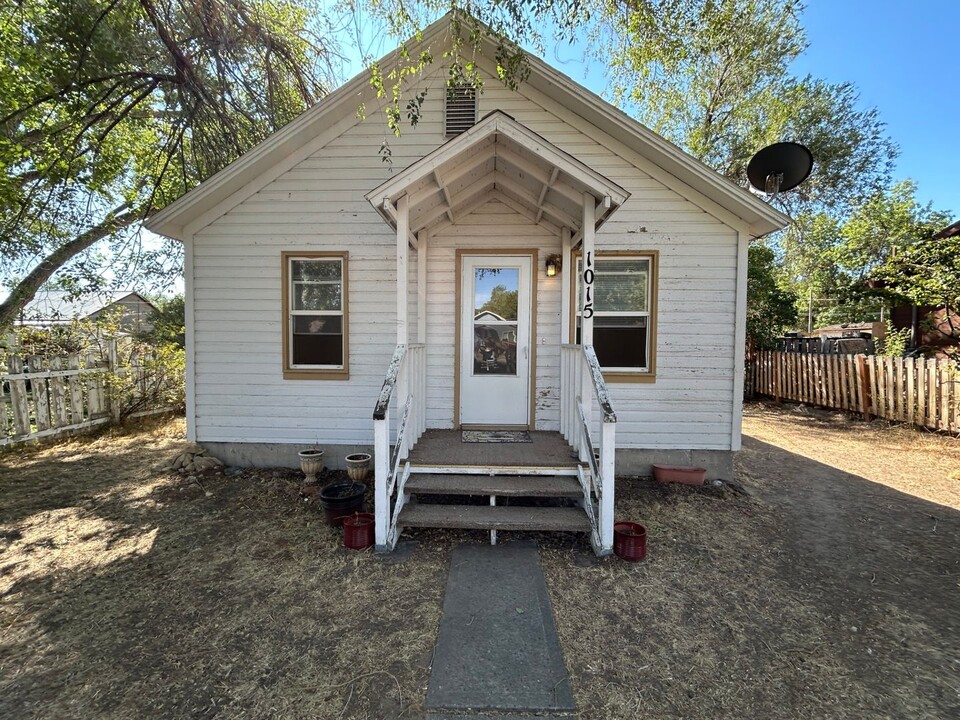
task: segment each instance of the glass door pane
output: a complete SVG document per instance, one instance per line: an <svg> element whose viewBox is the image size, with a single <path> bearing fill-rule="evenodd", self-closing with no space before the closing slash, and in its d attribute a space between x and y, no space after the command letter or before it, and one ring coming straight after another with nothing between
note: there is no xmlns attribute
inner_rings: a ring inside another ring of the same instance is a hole
<svg viewBox="0 0 960 720"><path fill-rule="evenodd" d="M516 267L476 267L474 271L473 298L474 375L517 375L518 303L520 275L520 269Z"/></svg>

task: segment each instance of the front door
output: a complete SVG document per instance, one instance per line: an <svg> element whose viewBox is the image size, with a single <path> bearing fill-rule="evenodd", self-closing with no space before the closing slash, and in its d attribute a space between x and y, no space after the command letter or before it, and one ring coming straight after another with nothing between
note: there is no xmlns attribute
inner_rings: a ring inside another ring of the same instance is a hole
<svg viewBox="0 0 960 720"><path fill-rule="evenodd" d="M506 426L528 426L530 422L531 310L532 259L530 255L474 255L464 254L461 268L460 327L459 415L461 425Z"/></svg>

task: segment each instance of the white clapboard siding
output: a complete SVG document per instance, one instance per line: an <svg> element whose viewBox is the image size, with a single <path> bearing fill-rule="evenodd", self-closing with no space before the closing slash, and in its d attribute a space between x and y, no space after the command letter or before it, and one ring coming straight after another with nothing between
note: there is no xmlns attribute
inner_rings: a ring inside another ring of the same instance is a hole
<svg viewBox="0 0 960 720"><path fill-rule="evenodd" d="M395 234L363 198L364 194L445 141L442 132L443 68L422 82L428 90L423 122L391 140L392 164L384 163L377 152L384 137L382 115L373 112L216 221L196 233L192 252L196 430L198 441L371 444L373 439L372 409L396 341ZM632 196L597 233L598 249L657 250L660 256L657 331L657 382L611 385L611 394L618 417L618 447L730 449L734 419L735 293L737 277L737 232L709 214L660 170L556 103L525 87L514 93L490 77L479 100L479 116L498 108L627 189ZM545 278L543 257L560 251L560 238L494 200L430 237L427 252L427 427L452 428L456 249L538 248L536 427L557 430L559 419L559 345L567 340L560 325L560 278ZM349 250L350 379L346 381L285 381L282 377L281 250ZM409 341L417 339L417 251L409 250Z"/></svg>

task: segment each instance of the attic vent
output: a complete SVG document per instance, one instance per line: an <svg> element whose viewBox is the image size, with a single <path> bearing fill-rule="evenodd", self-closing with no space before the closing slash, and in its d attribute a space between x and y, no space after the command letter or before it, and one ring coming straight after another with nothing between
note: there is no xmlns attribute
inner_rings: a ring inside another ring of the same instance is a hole
<svg viewBox="0 0 960 720"><path fill-rule="evenodd" d="M466 86L448 88L446 97L445 114L445 137L454 137L466 131L476 123L477 115L477 88Z"/></svg>

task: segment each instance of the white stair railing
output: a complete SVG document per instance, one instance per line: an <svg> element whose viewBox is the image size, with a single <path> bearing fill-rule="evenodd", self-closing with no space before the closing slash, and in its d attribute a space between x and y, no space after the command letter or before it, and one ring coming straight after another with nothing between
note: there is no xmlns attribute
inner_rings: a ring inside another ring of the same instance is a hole
<svg viewBox="0 0 960 720"><path fill-rule="evenodd" d="M393 354L373 413L374 427L374 468L375 490L374 496L375 544L377 552L390 552L397 542L397 517L408 498L403 489L410 472L409 463L405 464L401 473L401 465L425 429L425 348L423 344L398 344ZM390 408L391 399L396 391L399 421L391 447Z"/></svg>
<svg viewBox="0 0 960 720"><path fill-rule="evenodd" d="M561 351L561 432L566 440L579 451L581 463L587 463L589 473L584 472L582 464L579 475L584 495L584 506L592 526L592 543L597 554L604 555L612 552L615 490L616 417L593 346L563 345ZM593 402L595 398L601 414L599 439L593 438Z"/></svg>

